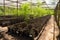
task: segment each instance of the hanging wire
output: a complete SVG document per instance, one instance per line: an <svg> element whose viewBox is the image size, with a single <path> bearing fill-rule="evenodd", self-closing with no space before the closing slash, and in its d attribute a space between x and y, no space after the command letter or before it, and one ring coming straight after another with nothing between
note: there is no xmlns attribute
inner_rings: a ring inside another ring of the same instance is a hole
<svg viewBox="0 0 60 40"><path fill-rule="evenodd" d="M17 17L18 15L18 0L17 1Z"/></svg>
<svg viewBox="0 0 60 40"><path fill-rule="evenodd" d="M11 7L7 7L8 11L8 15L10 15L10 11L9 8Z"/></svg>
<svg viewBox="0 0 60 40"><path fill-rule="evenodd" d="M4 10L4 16L5 14L5 0L3 0Z"/></svg>

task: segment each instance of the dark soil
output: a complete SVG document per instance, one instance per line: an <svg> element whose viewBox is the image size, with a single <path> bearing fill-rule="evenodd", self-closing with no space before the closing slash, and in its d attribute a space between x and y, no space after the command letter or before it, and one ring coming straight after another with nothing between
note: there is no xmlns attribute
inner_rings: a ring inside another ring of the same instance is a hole
<svg viewBox="0 0 60 40"><path fill-rule="evenodd" d="M14 37L18 39L16 40L33 40L33 38L37 37L39 33L43 27L47 22L51 16L49 15L45 16L36 18L32 18L27 21L23 19L26 18L22 16L16 17L18 16L1 16L0 19L0 26L4 27L7 26L9 30L7 33L10 35L14 36ZM30 37L30 35L31 35L31 36Z"/></svg>
<svg viewBox="0 0 60 40"><path fill-rule="evenodd" d="M21 22L23 22L25 17L23 16L18 16L20 17L14 16L0 16L0 26L6 26L15 24Z"/></svg>

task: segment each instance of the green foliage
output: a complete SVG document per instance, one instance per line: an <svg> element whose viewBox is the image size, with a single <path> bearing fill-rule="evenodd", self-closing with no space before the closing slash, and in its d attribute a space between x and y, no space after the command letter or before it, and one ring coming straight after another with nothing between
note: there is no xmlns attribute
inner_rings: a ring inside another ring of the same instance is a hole
<svg viewBox="0 0 60 40"><path fill-rule="evenodd" d="M53 10L49 10L45 9L42 8L40 4L40 6L36 5L38 6L34 6L30 3L25 3L21 4L19 9L17 11L17 8L5 7L5 15L17 15L18 12L18 16L23 15L27 18L30 18L28 17L32 15L32 17L41 17L42 16L49 15L53 14ZM0 15L3 15L4 13L4 8L2 7L0 7ZM39 4L39 3L38 2L38 4Z"/></svg>
<svg viewBox="0 0 60 40"><path fill-rule="evenodd" d="M4 11L3 7L0 7L0 15L1 15L5 14L3 13Z"/></svg>

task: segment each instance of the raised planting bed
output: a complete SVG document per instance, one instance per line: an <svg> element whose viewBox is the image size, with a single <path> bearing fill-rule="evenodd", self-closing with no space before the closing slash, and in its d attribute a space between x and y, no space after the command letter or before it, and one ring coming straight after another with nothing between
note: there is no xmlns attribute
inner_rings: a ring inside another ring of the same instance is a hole
<svg viewBox="0 0 60 40"><path fill-rule="evenodd" d="M48 16L38 17L38 18L32 18L27 21L26 20L24 20L24 18L21 18L21 16L17 17L15 16L15 17L4 17L4 19L1 16L2 20L0 20L0 24L1 26L5 26L5 27L8 27L8 34L12 35L13 36L17 37L18 38L21 40L21 38L23 36L23 38L27 39L29 37L29 38L34 38L37 37L40 32L45 24L45 26L48 20L50 19L51 15L47 15ZM5 22L7 22L6 24ZM2 23L3 25L1 25ZM17 21L17 22L16 21ZM26 37L26 38L25 37ZM17 39L18 40L18 39ZM24 40L24 39L23 40ZM29 40L29 39L28 40Z"/></svg>
<svg viewBox="0 0 60 40"><path fill-rule="evenodd" d="M45 17L41 17L29 20L29 23L25 22L22 22L11 25L7 26L9 27L9 32L12 34L17 35L20 36L18 35L22 36L23 35L33 37L37 37L37 36L43 27L47 22L49 20L50 16L43 16Z"/></svg>
<svg viewBox="0 0 60 40"><path fill-rule="evenodd" d="M0 26L6 26L15 24L21 22L23 22L25 17L21 16L0 16Z"/></svg>

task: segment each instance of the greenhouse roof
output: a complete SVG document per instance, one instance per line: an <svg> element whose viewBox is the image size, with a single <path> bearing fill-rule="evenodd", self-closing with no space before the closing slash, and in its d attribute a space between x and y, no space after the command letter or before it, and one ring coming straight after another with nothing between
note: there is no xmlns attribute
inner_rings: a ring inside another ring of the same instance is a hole
<svg viewBox="0 0 60 40"><path fill-rule="evenodd" d="M44 1L47 3L43 5L42 7L47 8L49 7L53 9L55 8L58 1L57 0L51 1L51 0L47 1L47 0L42 0L42 1L39 0L40 2L44 2ZM17 7L17 3L16 3L17 0L6 0L5 3L6 6L12 6L12 5L14 6ZM38 1L37 0L18 0L19 2L18 2L18 7L20 5L20 3L32 2L32 3L36 4ZM2 0L0 1L0 6L3 6L4 4L3 4L4 0ZM46 5L46 4L48 4ZM49 5L47 6L47 5Z"/></svg>

